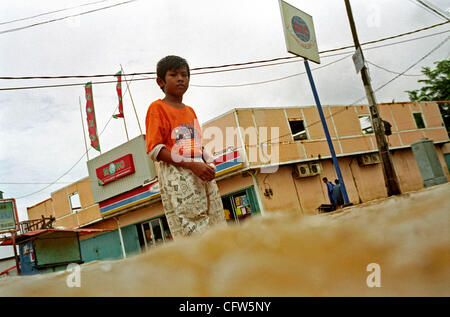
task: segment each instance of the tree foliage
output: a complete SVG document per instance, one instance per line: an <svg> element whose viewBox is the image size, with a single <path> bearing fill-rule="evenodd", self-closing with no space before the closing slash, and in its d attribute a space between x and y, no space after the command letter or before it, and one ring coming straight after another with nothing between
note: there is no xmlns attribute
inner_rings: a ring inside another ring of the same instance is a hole
<svg viewBox="0 0 450 317"><path fill-rule="evenodd" d="M438 65L433 70L428 67L422 67L422 73L428 78L418 80L419 84L423 82L424 86L417 90L407 91L408 94L411 101L419 102L424 101L449 101L448 103L439 103L439 106L447 131L450 131L450 58L434 63Z"/></svg>
<svg viewBox="0 0 450 317"><path fill-rule="evenodd" d="M417 90L407 91L409 95L410 100L419 102L422 101L446 101L450 100L450 59L447 59L434 63L438 65L433 71L428 67L422 67L422 73L429 78L423 79L418 80L419 83L424 83L424 86Z"/></svg>

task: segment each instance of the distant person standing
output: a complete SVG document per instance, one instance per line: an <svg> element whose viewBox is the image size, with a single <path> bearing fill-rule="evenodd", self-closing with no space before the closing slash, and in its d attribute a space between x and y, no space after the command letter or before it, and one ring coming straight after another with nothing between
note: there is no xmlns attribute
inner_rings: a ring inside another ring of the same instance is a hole
<svg viewBox="0 0 450 317"><path fill-rule="evenodd" d="M335 184L333 188L333 197L337 208L341 208L344 204L344 201L342 192L339 180L337 179L335 179Z"/></svg>
<svg viewBox="0 0 450 317"><path fill-rule="evenodd" d="M330 202L331 205L336 206L336 202L333 195L333 188L334 186L332 182L328 181L328 180L325 176L323 179L324 185L325 183L327 187L327 191Z"/></svg>

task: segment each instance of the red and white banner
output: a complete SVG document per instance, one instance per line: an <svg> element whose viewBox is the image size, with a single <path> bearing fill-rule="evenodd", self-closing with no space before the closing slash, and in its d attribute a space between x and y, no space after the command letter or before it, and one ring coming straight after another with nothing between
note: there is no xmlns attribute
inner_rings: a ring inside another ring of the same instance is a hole
<svg viewBox="0 0 450 317"><path fill-rule="evenodd" d="M100 146L98 137L97 133L97 129L93 100L92 88L92 84L93 83L89 82L85 85L86 103L86 107L87 121L88 127L89 137L91 141L91 145L92 147L100 152Z"/></svg>
<svg viewBox="0 0 450 317"><path fill-rule="evenodd" d="M124 118L123 109L122 93L121 80L121 76L122 72L120 70L119 72L114 75L117 76L117 82L116 89L118 97L119 103L118 107L119 111L119 114L116 114L112 116L115 118Z"/></svg>

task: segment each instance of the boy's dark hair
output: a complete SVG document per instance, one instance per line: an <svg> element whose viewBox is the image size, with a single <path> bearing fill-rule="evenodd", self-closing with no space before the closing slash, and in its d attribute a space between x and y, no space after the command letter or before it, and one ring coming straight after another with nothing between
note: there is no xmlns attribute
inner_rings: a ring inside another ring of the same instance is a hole
<svg viewBox="0 0 450 317"><path fill-rule="evenodd" d="M188 74L189 78L190 76L190 71L189 66L187 62L184 58L178 56L170 55L161 59L157 64L157 77L159 77L164 80L165 80L165 76L168 71L176 70L184 66L186 67Z"/></svg>

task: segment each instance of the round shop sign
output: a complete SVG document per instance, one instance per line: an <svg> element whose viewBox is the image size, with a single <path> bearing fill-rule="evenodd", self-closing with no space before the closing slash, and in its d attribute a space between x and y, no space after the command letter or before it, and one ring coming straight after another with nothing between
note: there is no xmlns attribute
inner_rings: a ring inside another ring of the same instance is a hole
<svg viewBox="0 0 450 317"><path fill-rule="evenodd" d="M307 25L304 21L304 20L297 16L293 16L291 22L293 30L295 34L300 40L304 42L308 42L310 39L310 31Z"/></svg>
<svg viewBox="0 0 450 317"><path fill-rule="evenodd" d="M116 169L116 167L114 163L111 163L109 166L109 171L110 175L113 175L115 173Z"/></svg>

